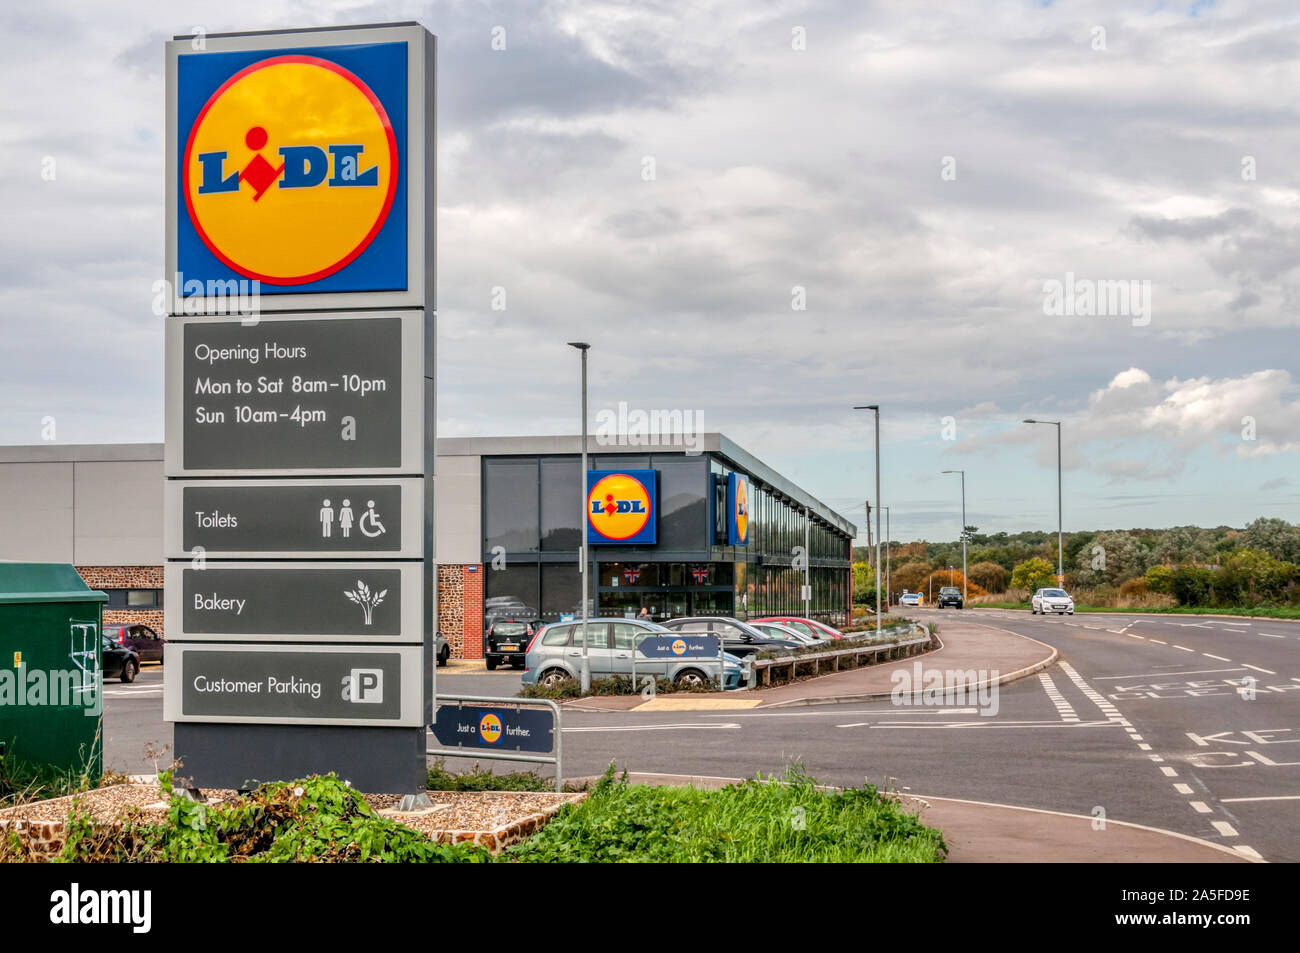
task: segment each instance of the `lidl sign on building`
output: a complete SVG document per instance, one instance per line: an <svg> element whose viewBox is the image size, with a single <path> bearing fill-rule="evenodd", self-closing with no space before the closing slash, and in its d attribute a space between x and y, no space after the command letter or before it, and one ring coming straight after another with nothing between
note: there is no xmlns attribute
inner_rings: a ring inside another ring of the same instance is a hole
<svg viewBox="0 0 1300 953"><path fill-rule="evenodd" d="M167 272L173 288L166 332L166 634L177 655L165 672L164 708L186 773L205 787L334 771L371 791L423 790L425 730L432 717L434 355L434 37L414 23L338 29L177 37L167 44Z"/></svg>
<svg viewBox="0 0 1300 953"><path fill-rule="evenodd" d="M587 501L586 505L587 539L589 545L654 545L657 541L657 472L651 469L618 470L592 470L587 473Z"/></svg>

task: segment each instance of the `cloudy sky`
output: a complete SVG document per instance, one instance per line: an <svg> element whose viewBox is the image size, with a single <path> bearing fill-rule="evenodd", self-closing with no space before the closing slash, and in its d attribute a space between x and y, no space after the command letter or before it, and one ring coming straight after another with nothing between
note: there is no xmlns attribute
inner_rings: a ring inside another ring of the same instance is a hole
<svg viewBox="0 0 1300 953"><path fill-rule="evenodd" d="M590 340L592 412L612 405L692 411L859 523L872 476L869 418L851 405L882 404L883 492L897 539L954 537L959 483L941 469L966 469L968 520L986 531L1055 527L1055 430L1021 424L1028 416L1064 421L1065 528L1241 524L1263 514L1300 521L1300 98L1300 11L1293 2L753 2L253 2L51 2L0 7L0 170L0 444L39 444L43 418L54 417L59 443L162 440L162 320L151 313L152 283L163 274L163 42L169 35L417 19L439 37L439 433L446 435L573 432L577 415L576 357L564 341ZM1077 294L1135 281L1126 313L1053 305L1053 281ZM505 288L506 310L491 308L496 287Z"/></svg>

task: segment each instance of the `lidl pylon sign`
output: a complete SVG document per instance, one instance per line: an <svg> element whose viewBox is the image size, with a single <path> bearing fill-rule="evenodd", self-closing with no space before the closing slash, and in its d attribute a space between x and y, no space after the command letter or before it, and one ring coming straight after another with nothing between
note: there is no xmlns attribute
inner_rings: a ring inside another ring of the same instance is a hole
<svg viewBox="0 0 1300 953"><path fill-rule="evenodd" d="M432 247L432 223L424 221L425 189L431 188L432 138L420 135L432 77L426 77L426 59L400 26L370 32L366 42L340 42L343 32L280 35L204 38L201 50L178 47L169 60L169 201L175 202L174 232L168 234L168 262L178 299L213 297L255 283L262 311L323 306L322 295L331 295L330 307L375 303L381 294L394 306L431 306L425 249ZM359 296L353 301L339 301L339 294Z"/></svg>

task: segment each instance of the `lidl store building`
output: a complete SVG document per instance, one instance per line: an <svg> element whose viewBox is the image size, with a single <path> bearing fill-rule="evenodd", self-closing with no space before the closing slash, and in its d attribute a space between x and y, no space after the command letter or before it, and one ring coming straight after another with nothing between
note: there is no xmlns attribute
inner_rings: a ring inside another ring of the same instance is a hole
<svg viewBox="0 0 1300 953"><path fill-rule="evenodd" d="M699 435L688 448L670 438L614 447L588 442L588 495L581 496L580 437L439 438L435 480L438 625L458 657L480 657L484 600L505 597L515 598L550 621L581 610L580 543L588 533L593 609L602 616L648 613L656 619L695 614L733 615L742 618L782 613L803 614L804 555L809 569L811 615L842 624L851 610L851 545L856 526L719 433ZM163 477L161 444L5 446L0 454L0 560L71 562L91 586L109 592L105 621L141 621L163 632Z"/></svg>

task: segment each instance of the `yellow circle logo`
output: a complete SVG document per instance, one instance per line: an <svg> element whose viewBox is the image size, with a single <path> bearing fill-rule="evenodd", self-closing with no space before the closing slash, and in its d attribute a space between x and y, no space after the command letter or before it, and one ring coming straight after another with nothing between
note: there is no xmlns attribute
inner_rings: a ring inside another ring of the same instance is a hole
<svg viewBox="0 0 1300 953"><path fill-rule="evenodd" d="M736 483L735 506L735 523L738 539L743 542L747 540L749 513L747 494L747 480L743 477L738 479Z"/></svg>
<svg viewBox="0 0 1300 953"><path fill-rule="evenodd" d="M640 533L650 519L652 503L646 487L641 481L627 474L617 473L603 477L595 483L588 496L587 512L591 527L602 536L613 541L621 541L629 539Z"/></svg>
<svg viewBox="0 0 1300 953"><path fill-rule="evenodd" d="M398 151L390 120L378 98L362 80L336 63L310 56L286 54L255 63L232 76L209 98L191 129L184 156L182 189L190 218L200 238L218 259L241 275L276 285L306 284L336 273L360 255L380 231L392 206L398 175Z"/></svg>
<svg viewBox="0 0 1300 953"><path fill-rule="evenodd" d="M686 643L680 638L674 640L671 644L671 650L674 655L682 656L686 651Z"/></svg>
<svg viewBox="0 0 1300 953"><path fill-rule="evenodd" d="M502 724L498 716L492 713L488 713L482 716L479 725L479 733L481 738L488 743L495 743L499 741L503 732Z"/></svg>

